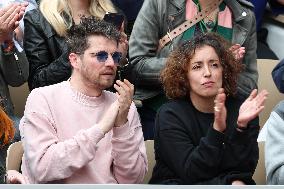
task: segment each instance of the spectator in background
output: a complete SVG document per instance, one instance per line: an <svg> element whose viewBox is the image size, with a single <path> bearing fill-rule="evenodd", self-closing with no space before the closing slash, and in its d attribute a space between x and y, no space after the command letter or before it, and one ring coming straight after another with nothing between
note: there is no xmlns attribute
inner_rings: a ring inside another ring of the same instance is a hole
<svg viewBox="0 0 284 189"><path fill-rule="evenodd" d="M273 59L277 60L278 58L272 50L271 50L266 41L268 33L268 29L262 28L262 23L264 16L265 10L268 2L272 15L276 15L284 13L284 1L282 0L250 0L253 4L255 8L254 9L257 25L257 58L262 59Z"/></svg>
<svg viewBox="0 0 284 189"><path fill-rule="evenodd" d="M269 118L266 122L263 129L266 128L265 133L266 137L265 144L265 160L266 176L266 180L267 184L280 185L284 185L284 175L282 174L283 170L284 163L283 152L283 148L284 126L283 128L284 122L284 101L280 101L275 107L271 113ZM277 88L278 88L279 92L284 93L284 60L280 61L272 71L272 77Z"/></svg>
<svg viewBox="0 0 284 189"><path fill-rule="evenodd" d="M277 88L278 88L279 92L284 93L284 59L278 63L275 67L272 72L272 77Z"/></svg>
<svg viewBox="0 0 284 189"><path fill-rule="evenodd" d="M13 126L13 122L3 110L4 109L0 108L0 184L4 184L4 176L6 172L6 160L7 150L14 137L14 134L15 130Z"/></svg>
<svg viewBox="0 0 284 189"><path fill-rule="evenodd" d="M87 17L94 16L102 19L106 12L117 12L110 0L84 0L80 1L76 0L41 0L40 3L39 10L33 10L28 12L24 19L25 26L24 46L28 60L30 64L30 72L28 81L30 90L38 87L45 86L61 82L67 80L71 74L71 67L68 61L68 49L65 40L67 28L68 30L73 24L79 24L81 16ZM122 38L119 49L126 57L126 53L128 46L128 41Z"/></svg>
<svg viewBox="0 0 284 189"><path fill-rule="evenodd" d="M244 0L226 0L222 1L208 0L175 0L171 1L157 0L145 0L134 24L129 43L129 54L131 66L133 67L133 82L135 86L135 99L142 101L143 106L138 109L141 119L145 139L152 139L156 112L161 105L168 100L163 93L159 77L160 72L164 66L170 52L182 42L190 39L194 36L209 32L215 32L221 35L234 44L231 49L238 56L243 58L241 62L245 66L245 70L239 75L238 84L238 95L244 99L251 93L252 89L257 88L257 81L258 77L256 61L256 31L255 18L252 11L253 7L252 4ZM167 34L183 23L186 20L193 20L198 11L202 11L208 6L218 2L222 3L212 11L202 20L188 29L177 37L173 38ZM171 41L162 48L158 53L159 40L164 36Z"/></svg>
<svg viewBox="0 0 284 189"><path fill-rule="evenodd" d="M9 146L11 142L13 142L15 131L14 127L13 126L13 122L4 111L0 107L0 184L5 184L5 179L8 184L18 183L25 184L29 181L23 176L23 175L18 172L14 170L8 170L6 175L6 161L7 151ZM7 178L4 177L7 176Z"/></svg>
<svg viewBox="0 0 284 189"><path fill-rule="evenodd" d="M284 136L284 101L280 101L275 107L270 115L269 119L266 122L264 126L267 130L265 144L265 159L266 179L266 183L270 185L283 185L284 183L284 177L283 173L284 167L284 160L283 153L284 153L283 149L284 144L283 140Z"/></svg>
<svg viewBox="0 0 284 189"><path fill-rule="evenodd" d="M166 66L161 73L161 79L166 95L171 100L163 105L157 113L155 132L155 155L156 163L150 183L155 184L179 184L222 185L227 184L231 185L255 184L252 178L258 161L258 149L257 138L259 130L258 117L259 113L264 109L264 102L268 93L264 90L258 94L256 88L244 102L236 96L238 75L243 68L228 49L229 47L224 39L213 33L207 34L202 34L186 42L174 51L167 60Z"/></svg>
<svg viewBox="0 0 284 189"><path fill-rule="evenodd" d="M142 130L137 111L132 99L134 90L134 86L126 80L117 80L113 87L117 90L116 94L103 90L113 85L116 70L122 56L118 46L121 34L112 24L89 17L81 20L80 24L72 26L67 36L67 42L70 50L69 59L73 69L69 80L56 84L35 89L31 92L26 103L25 112L20 127L24 150L22 169L24 175L28 177L30 183L71 183L75 184L92 183L104 184L109 183L115 184L120 183L141 183L147 170L147 159Z"/></svg>
<svg viewBox="0 0 284 189"><path fill-rule="evenodd" d="M14 122L14 126L16 127L16 131L15 141L20 140L20 136L18 130L19 118L14 115L14 107L10 95L8 85L15 87L19 86L26 82L28 77L28 62L24 52L21 46L22 35L21 20L26 10L28 3L17 3L13 2L9 4L9 1L0 1L2 7L0 9L0 41L1 45L0 54L0 94L1 106L8 115Z"/></svg>
<svg viewBox="0 0 284 189"><path fill-rule="evenodd" d="M145 0L112 0L112 3L117 7L123 11L127 18L127 27L126 34L130 36L133 26L133 25L140 10L144 1Z"/></svg>

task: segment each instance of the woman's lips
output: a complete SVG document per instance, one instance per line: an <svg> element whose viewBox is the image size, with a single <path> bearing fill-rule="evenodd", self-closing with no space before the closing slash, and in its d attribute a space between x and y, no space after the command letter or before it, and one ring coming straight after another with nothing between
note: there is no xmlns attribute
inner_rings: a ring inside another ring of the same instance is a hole
<svg viewBox="0 0 284 189"><path fill-rule="evenodd" d="M212 87L213 86L215 82L211 81L208 81L201 84L207 88L208 87Z"/></svg>

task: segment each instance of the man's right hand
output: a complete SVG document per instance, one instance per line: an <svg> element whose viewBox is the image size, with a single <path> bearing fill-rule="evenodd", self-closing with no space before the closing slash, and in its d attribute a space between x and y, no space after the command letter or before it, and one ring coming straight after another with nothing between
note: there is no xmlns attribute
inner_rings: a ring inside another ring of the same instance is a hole
<svg viewBox="0 0 284 189"><path fill-rule="evenodd" d="M113 127L118 113L119 105L118 100L114 101L109 108L104 114L101 120L98 124L98 126L104 133L105 134L110 131Z"/></svg>
<svg viewBox="0 0 284 189"><path fill-rule="evenodd" d="M24 14L25 10L28 5L28 3L26 2L24 3L13 3L9 5L6 7L0 9L0 41L1 43L5 41L6 40L11 40L12 35L10 34L19 26L19 22L22 18Z"/></svg>
<svg viewBox="0 0 284 189"><path fill-rule="evenodd" d="M15 170L8 170L6 176L6 183L9 184L29 184L29 182L28 178L17 171Z"/></svg>

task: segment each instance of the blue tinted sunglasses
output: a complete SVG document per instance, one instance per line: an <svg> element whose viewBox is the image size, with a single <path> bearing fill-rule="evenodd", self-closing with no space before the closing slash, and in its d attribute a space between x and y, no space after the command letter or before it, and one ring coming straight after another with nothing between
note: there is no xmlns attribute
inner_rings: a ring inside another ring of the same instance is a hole
<svg viewBox="0 0 284 189"><path fill-rule="evenodd" d="M107 61L109 55L109 53L105 51L100 51L96 53L95 56L96 56L98 61L103 63ZM114 63L118 65L122 57L122 53L120 52L112 52L114 53L110 53L111 56L114 62Z"/></svg>

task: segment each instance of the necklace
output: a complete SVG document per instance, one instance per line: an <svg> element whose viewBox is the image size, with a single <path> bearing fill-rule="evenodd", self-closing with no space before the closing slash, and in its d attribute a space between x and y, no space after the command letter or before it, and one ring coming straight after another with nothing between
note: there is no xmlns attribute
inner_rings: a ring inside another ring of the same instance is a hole
<svg viewBox="0 0 284 189"><path fill-rule="evenodd" d="M219 10L219 8L216 8L213 12L206 16L203 20L205 26L207 30L212 31L215 26L217 22L217 18Z"/></svg>

